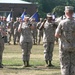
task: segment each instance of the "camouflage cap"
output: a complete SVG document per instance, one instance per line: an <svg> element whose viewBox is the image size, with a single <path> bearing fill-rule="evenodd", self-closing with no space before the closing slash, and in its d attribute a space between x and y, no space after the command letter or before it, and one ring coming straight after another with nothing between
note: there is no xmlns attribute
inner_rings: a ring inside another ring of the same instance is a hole
<svg viewBox="0 0 75 75"><path fill-rule="evenodd" d="M69 11L72 10L73 12L74 8L73 6L65 6L65 11Z"/></svg>

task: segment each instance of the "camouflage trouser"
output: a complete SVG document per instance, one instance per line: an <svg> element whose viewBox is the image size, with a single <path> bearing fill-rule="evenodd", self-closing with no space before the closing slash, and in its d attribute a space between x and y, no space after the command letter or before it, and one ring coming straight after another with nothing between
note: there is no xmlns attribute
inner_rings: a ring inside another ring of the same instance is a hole
<svg viewBox="0 0 75 75"><path fill-rule="evenodd" d="M22 51L23 61L29 61L31 52L32 44L32 42L27 42L23 43L21 47L22 47Z"/></svg>
<svg viewBox="0 0 75 75"><path fill-rule="evenodd" d="M17 40L18 43L20 39L20 33L18 32L17 31L14 35L14 40L15 44Z"/></svg>
<svg viewBox="0 0 75 75"><path fill-rule="evenodd" d="M61 72L62 75L75 75L75 52L70 52L62 50L61 52L61 49L59 53L60 55L60 60Z"/></svg>
<svg viewBox="0 0 75 75"><path fill-rule="evenodd" d="M8 32L7 35L7 41L10 42L11 40L11 36L13 36L13 41L14 39L14 33L12 33Z"/></svg>
<svg viewBox="0 0 75 75"><path fill-rule="evenodd" d="M36 44L37 44L37 32L33 32L32 34L33 38L33 43Z"/></svg>
<svg viewBox="0 0 75 75"><path fill-rule="evenodd" d="M44 48L44 54L45 60L50 60L51 62L52 59L54 46L54 42L47 42L43 44Z"/></svg>
<svg viewBox="0 0 75 75"><path fill-rule="evenodd" d="M43 31L38 30L38 44L40 44L41 39L43 36Z"/></svg>
<svg viewBox="0 0 75 75"><path fill-rule="evenodd" d="M2 38L0 41L0 65L2 62L2 58L4 47L4 40Z"/></svg>

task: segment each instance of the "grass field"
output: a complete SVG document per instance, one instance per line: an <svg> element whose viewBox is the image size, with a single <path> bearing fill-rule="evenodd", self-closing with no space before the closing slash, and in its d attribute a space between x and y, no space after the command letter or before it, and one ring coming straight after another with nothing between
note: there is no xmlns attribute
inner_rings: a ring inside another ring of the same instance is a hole
<svg viewBox="0 0 75 75"><path fill-rule="evenodd" d="M60 69L59 60L59 56L58 45L55 45L54 51L53 54L53 59L52 64L53 62L54 67L49 67L51 68L45 67L45 63L44 59L43 50L44 50L42 45L34 45L32 49L31 54L30 63L31 67L22 68L23 63L22 60L22 53L21 49L19 45L5 45L5 48L3 56L3 62L4 68L2 69L0 69L0 75L60 75Z"/></svg>

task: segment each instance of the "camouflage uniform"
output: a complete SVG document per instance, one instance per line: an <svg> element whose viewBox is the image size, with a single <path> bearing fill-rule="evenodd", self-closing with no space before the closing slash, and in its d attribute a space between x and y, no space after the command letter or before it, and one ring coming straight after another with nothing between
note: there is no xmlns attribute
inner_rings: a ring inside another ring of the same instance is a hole
<svg viewBox="0 0 75 75"><path fill-rule="evenodd" d="M3 68L2 63L2 58L4 47L4 41L1 31L0 33L0 68Z"/></svg>
<svg viewBox="0 0 75 75"><path fill-rule="evenodd" d="M66 16L64 15L55 19L55 24L56 22L57 26L59 25L60 21L66 19ZM59 38L55 37L55 43L58 44L58 39Z"/></svg>
<svg viewBox="0 0 75 75"><path fill-rule="evenodd" d="M34 29L30 32L32 32L33 40L34 45L37 44L37 26L36 28L37 24L35 21L32 21L31 23L34 27Z"/></svg>
<svg viewBox="0 0 75 75"><path fill-rule="evenodd" d="M22 23L21 31L20 40L20 44L22 49L22 53L24 65L26 63L29 63L31 50L32 46L32 37L31 30L29 26L29 24L24 22L25 23ZM20 23L19 27L20 29L20 25L21 25Z"/></svg>
<svg viewBox="0 0 75 75"><path fill-rule="evenodd" d="M14 25L14 46L16 43L16 38L18 43L20 38L20 33L18 32L18 28L20 23L21 22L18 21L14 22L13 27Z"/></svg>
<svg viewBox="0 0 75 75"><path fill-rule="evenodd" d="M9 44L10 44L11 38L12 35L13 37L13 41L14 39L14 29L13 25L14 21L11 21L7 23L7 39Z"/></svg>
<svg viewBox="0 0 75 75"><path fill-rule="evenodd" d="M72 19L66 18L66 19L61 21L58 26L56 30L56 33L61 34L61 36L59 40L59 50L60 58L61 72L62 75L75 75L75 21Z"/></svg>
<svg viewBox="0 0 75 75"><path fill-rule="evenodd" d="M1 25L2 29L6 34L7 32L7 22L8 21L4 20ZM4 35L4 42L7 43L7 35Z"/></svg>
<svg viewBox="0 0 75 75"><path fill-rule="evenodd" d="M51 66L51 63L53 54L53 50L54 46L55 36L54 37L55 31L54 22L49 23L47 20L44 25L43 31L44 29L43 36L43 41L44 51L44 55L46 63L48 64L48 60L49 62L49 66Z"/></svg>
<svg viewBox="0 0 75 75"><path fill-rule="evenodd" d="M40 44L41 38L42 36L43 38L43 29L41 30L38 28L40 27L42 22L38 22L37 24L38 34L38 42L37 40L38 44Z"/></svg>

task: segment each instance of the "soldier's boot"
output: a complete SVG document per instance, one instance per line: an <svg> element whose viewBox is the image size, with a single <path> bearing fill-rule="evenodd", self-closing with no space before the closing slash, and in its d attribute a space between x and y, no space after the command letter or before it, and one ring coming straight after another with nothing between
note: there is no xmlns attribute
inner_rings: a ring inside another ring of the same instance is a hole
<svg viewBox="0 0 75 75"><path fill-rule="evenodd" d="M38 40L38 45L40 45L40 40Z"/></svg>
<svg viewBox="0 0 75 75"><path fill-rule="evenodd" d="M27 67L31 66L29 65L29 61L27 61Z"/></svg>
<svg viewBox="0 0 75 75"><path fill-rule="evenodd" d="M46 64L45 66L48 67L48 60L45 60Z"/></svg>
<svg viewBox="0 0 75 75"><path fill-rule="evenodd" d="M16 44L14 40L14 46Z"/></svg>
<svg viewBox="0 0 75 75"><path fill-rule="evenodd" d="M35 39L34 41L34 46L35 44Z"/></svg>
<svg viewBox="0 0 75 75"><path fill-rule="evenodd" d="M8 41L9 46L10 44L10 42Z"/></svg>
<svg viewBox="0 0 75 75"><path fill-rule="evenodd" d="M14 41L14 45L16 45L16 41Z"/></svg>
<svg viewBox="0 0 75 75"><path fill-rule="evenodd" d="M3 66L1 62L0 64L0 68L3 68Z"/></svg>
<svg viewBox="0 0 75 75"><path fill-rule="evenodd" d="M27 65L26 61L23 61L23 68L27 66Z"/></svg>
<svg viewBox="0 0 75 75"><path fill-rule="evenodd" d="M50 60L49 61L49 66L48 64L49 67L53 66Z"/></svg>

